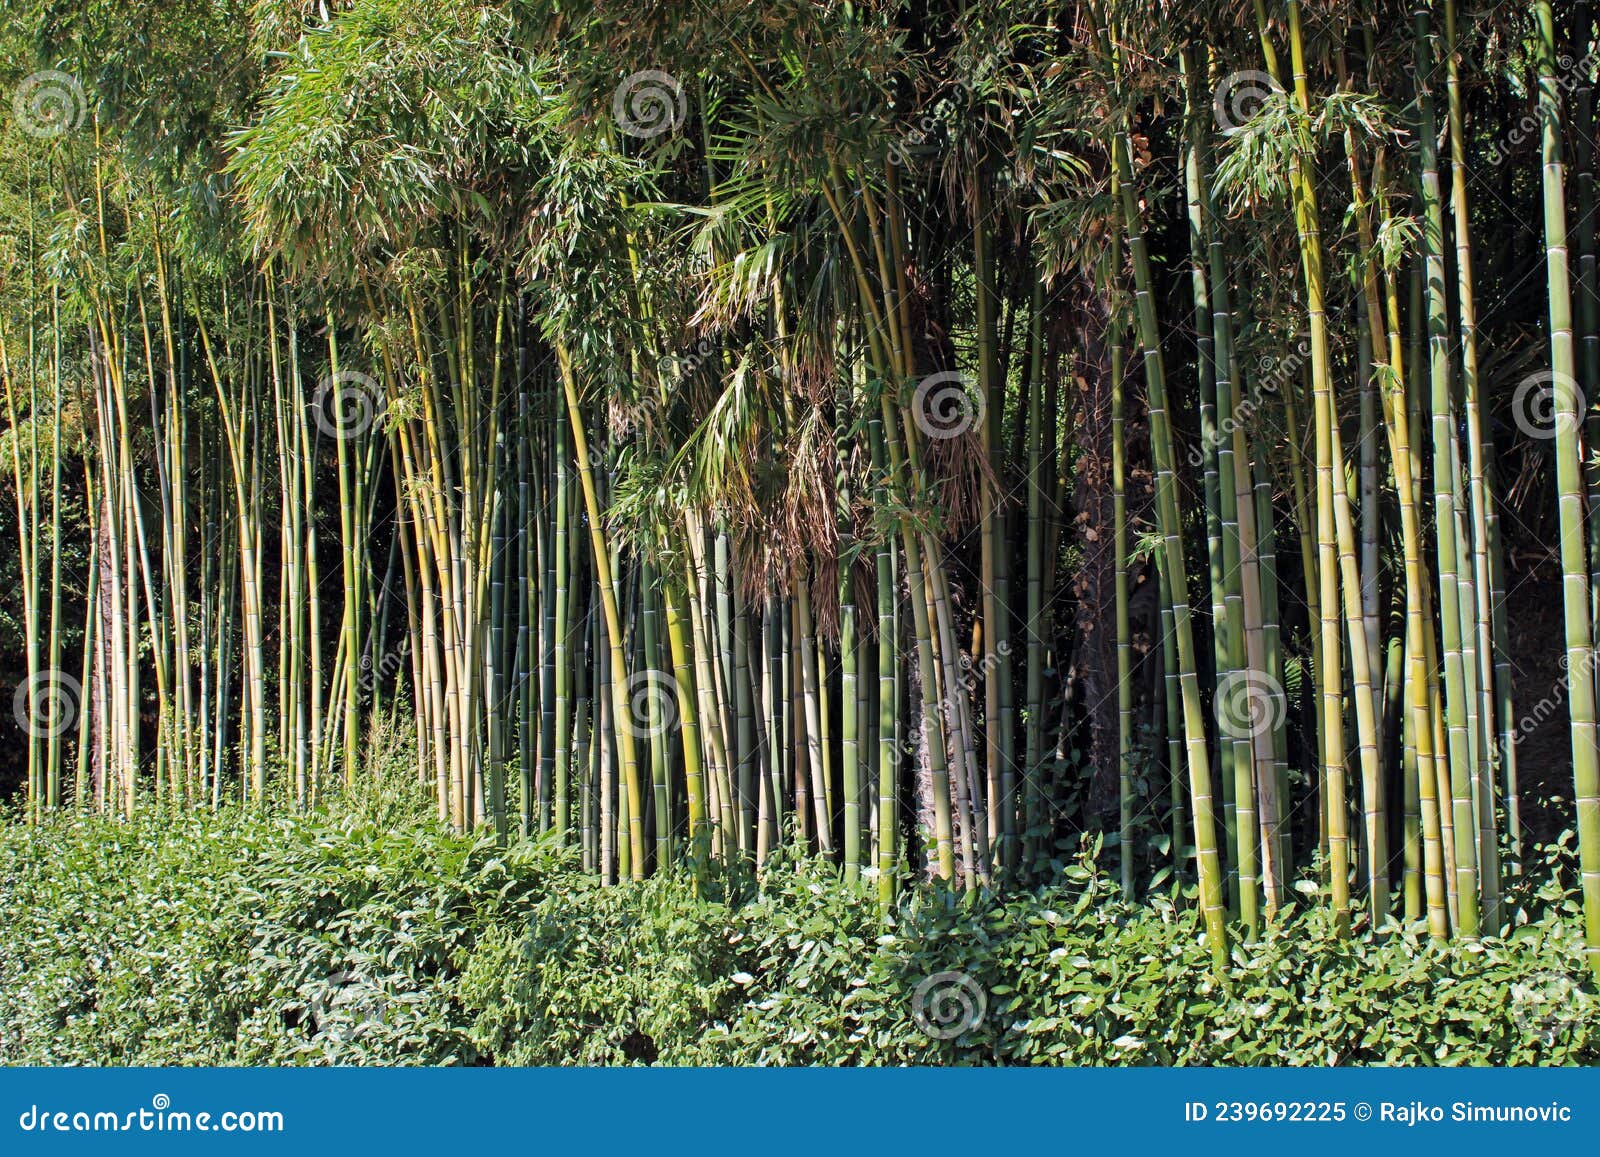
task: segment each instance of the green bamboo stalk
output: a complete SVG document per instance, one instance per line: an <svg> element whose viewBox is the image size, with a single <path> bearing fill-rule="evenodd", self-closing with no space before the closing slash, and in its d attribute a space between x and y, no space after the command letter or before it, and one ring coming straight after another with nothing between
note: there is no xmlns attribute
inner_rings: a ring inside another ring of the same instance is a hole
<svg viewBox="0 0 1600 1157"><path fill-rule="evenodd" d="M1437 133L1430 78L1433 68L1428 7L1419 3L1413 14L1418 56L1416 70L1419 124L1418 144L1423 208L1422 249L1426 280L1432 409L1434 498L1439 590L1440 636L1444 654L1445 698L1455 853L1454 871L1461 935L1475 937L1480 925L1477 849L1474 840L1465 834L1477 831L1471 788L1473 773L1469 744L1468 699L1460 602L1457 543L1454 407L1452 401L1444 278L1443 224L1437 158Z"/></svg>
<svg viewBox="0 0 1600 1157"><path fill-rule="evenodd" d="M1552 375L1557 420L1555 440L1567 654L1568 691L1587 954L1591 969L1600 977L1600 754L1596 748L1595 721L1594 653L1585 552L1583 490L1578 434L1581 408L1576 387L1561 141L1560 83L1555 72L1555 27L1551 0L1536 0L1536 59L1538 64L1544 215L1549 302Z"/></svg>
<svg viewBox="0 0 1600 1157"><path fill-rule="evenodd" d="M1171 586L1178 661L1202 911L1215 967L1221 972L1227 968L1228 949L1221 870L1216 839L1209 757L1200 697L1190 610L1187 599L1188 585L1176 496L1173 442L1166 411L1166 383L1142 216L1133 183L1131 148L1125 132L1118 134L1113 143L1113 159L1120 186L1123 217L1134 269L1136 313L1145 366L1151 424L1151 439L1157 476L1157 511Z"/></svg>
<svg viewBox="0 0 1600 1157"><path fill-rule="evenodd" d="M1499 839L1496 823L1494 767L1496 753L1494 648L1489 523L1492 493L1487 489L1476 334L1477 326L1473 282L1466 152L1467 145L1460 72L1461 64L1457 41L1455 0L1445 0L1448 114L1451 154L1453 223L1455 234L1459 320L1468 457L1474 604L1471 608L1478 663L1475 673L1481 699L1481 758L1474 763L1474 790L1479 822L1478 852L1483 918L1491 933L1500 930ZM1590 380L1600 380L1600 335L1596 335L1594 373Z"/></svg>
<svg viewBox="0 0 1600 1157"><path fill-rule="evenodd" d="M1115 576L1116 658L1118 713L1119 818L1121 881L1124 892L1131 895L1134 887L1134 861L1132 851L1134 810L1133 761L1134 730L1132 633L1130 620L1129 553L1126 483L1127 479L1125 356L1125 346L1119 319L1113 319L1110 347L1113 519L1113 565ZM1180 852L1176 844L1171 851L1176 858ZM1032 597L1032 576L1030 571L1030 601Z"/></svg>

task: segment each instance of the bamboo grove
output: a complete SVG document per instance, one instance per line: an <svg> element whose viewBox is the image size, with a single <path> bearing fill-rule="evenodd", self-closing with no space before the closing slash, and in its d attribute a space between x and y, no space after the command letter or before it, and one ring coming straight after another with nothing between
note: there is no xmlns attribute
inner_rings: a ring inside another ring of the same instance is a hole
<svg viewBox="0 0 1600 1157"><path fill-rule="evenodd" d="M1340 930L1415 922L1437 938L1491 935L1515 919L1514 891L1542 864L1523 812L1535 802L1577 833L1590 955L1600 968L1600 786L1593 670L1600 569L1600 435L1594 83L1600 43L1592 4L1266 0L1171 4L851 3L189 0L129 16L108 3L13 14L13 115L4 133L3 452L13 504L17 694L27 810L315 806L361 775L371 735L398 720L443 822L562 840L609 881L705 862L820 855L889 904L912 875L972 888L1024 885L1070 867L1084 838L1100 839L1131 894L1191 888L1219 964L1291 902L1326 904ZM1519 636L1511 592L1539 576L1563 607L1559 687L1517 678L1517 656L1556 642ZM1570 726L1570 763L1519 786L1519 741L1551 711Z"/></svg>

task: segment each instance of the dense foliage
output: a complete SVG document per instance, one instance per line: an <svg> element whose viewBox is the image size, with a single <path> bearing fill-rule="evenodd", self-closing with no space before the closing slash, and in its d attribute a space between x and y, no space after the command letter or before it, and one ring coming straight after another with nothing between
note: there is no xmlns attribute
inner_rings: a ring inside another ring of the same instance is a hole
<svg viewBox="0 0 1600 1157"><path fill-rule="evenodd" d="M415 803L392 798L299 817L156 813L0 829L0 1059L12 1064L1009 1064L1461 1064L1598 1063L1600 1030L1593 990L1584 986L1575 902L1549 890L1516 936L1461 949L1409 933L1339 940L1320 909L1288 914L1216 978L1193 906L1158 896L1150 906L1127 906L1088 858L1052 885L1003 897L920 888L884 919L870 896L809 861L773 864L760 884L727 876L699 882L676 874L607 889L547 839L497 848L492 839L449 832ZM927 977L965 975L983 1004L953 1026L918 1023L916 989Z"/></svg>
<svg viewBox="0 0 1600 1157"><path fill-rule="evenodd" d="M1540 969L1569 987L1567 886L1580 892L1588 965L1600 977L1600 262L1594 136L1600 33L1595 4L1482 0L700 0L416 0L18 0L0 16L0 534L0 762L18 782L20 916L44 922L14 945L23 1021L44 1007L128 1058L225 1042L242 1060L369 1050L426 1060L1017 1057L1147 1060L1521 1056L1500 1012ZM444 833L366 814L371 745L388 743ZM991 1015L934 1048L905 1001L945 972ZM116 878L149 882L126 934L108 928L95 889ZM42 978L83 966L112 985L101 1000ZM163 824L216 851L186 867ZM323 1031L379 1004L378 1028Z"/></svg>

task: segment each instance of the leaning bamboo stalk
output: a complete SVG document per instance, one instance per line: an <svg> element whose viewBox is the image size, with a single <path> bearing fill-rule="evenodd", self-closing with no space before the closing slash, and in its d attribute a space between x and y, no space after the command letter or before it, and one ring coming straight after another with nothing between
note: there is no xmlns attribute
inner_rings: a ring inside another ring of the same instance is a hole
<svg viewBox="0 0 1600 1157"><path fill-rule="evenodd" d="M612 575L611 559L605 539L597 491L590 467L587 436L583 427L575 374L569 353L564 345L558 343L557 352L579 476L589 522L594 561L612 667L612 702L617 718L625 718L629 709L627 694L622 625ZM636 754L632 737L624 727L617 728L617 744L620 750L622 773L629 804L629 835L632 869L636 880L644 876L644 851L642 793Z"/></svg>

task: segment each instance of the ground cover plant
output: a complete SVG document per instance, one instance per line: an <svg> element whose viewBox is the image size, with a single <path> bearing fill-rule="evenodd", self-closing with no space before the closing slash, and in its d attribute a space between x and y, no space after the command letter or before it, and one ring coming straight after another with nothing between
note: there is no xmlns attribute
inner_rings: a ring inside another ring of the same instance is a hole
<svg viewBox="0 0 1600 1157"><path fill-rule="evenodd" d="M0 840L0 1059L11 1064L221 1065L878 1064L1594 1064L1600 1057L1600 1017L1583 969L1578 903L1550 890L1514 935L1464 948L1434 943L1419 929L1343 939L1316 905L1287 915L1217 975L1193 904L1167 895L1129 904L1089 855L1052 884L1001 896L922 887L883 914L872 892L807 859L772 864L763 879L675 873L608 888L547 837L500 847L490 835L451 833L412 798L291 818L239 811L10 825Z"/></svg>

